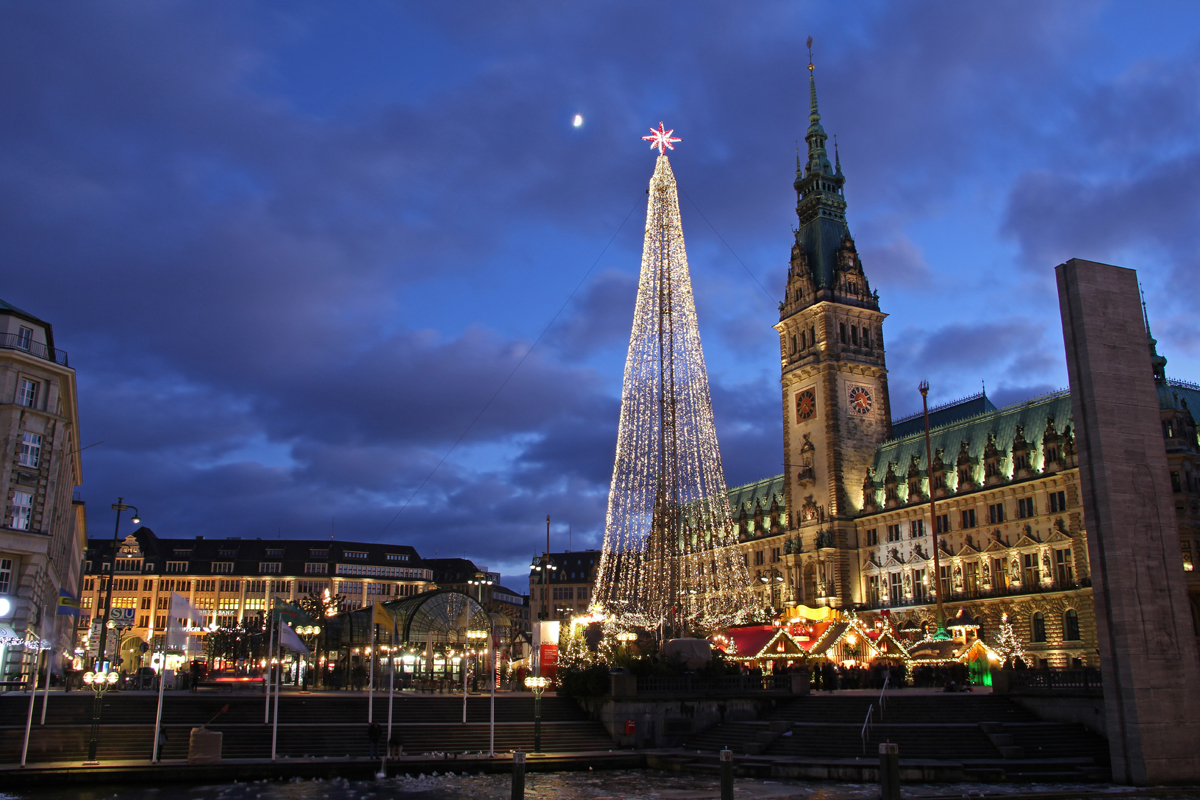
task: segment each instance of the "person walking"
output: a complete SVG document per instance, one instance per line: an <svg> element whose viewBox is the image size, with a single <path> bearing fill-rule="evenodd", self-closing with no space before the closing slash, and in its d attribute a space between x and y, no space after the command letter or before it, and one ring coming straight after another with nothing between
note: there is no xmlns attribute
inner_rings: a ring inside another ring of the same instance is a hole
<svg viewBox="0 0 1200 800"><path fill-rule="evenodd" d="M382 727L379 722L372 722L368 727L367 733L370 747L370 758L375 759L380 757L380 743L382 736Z"/></svg>

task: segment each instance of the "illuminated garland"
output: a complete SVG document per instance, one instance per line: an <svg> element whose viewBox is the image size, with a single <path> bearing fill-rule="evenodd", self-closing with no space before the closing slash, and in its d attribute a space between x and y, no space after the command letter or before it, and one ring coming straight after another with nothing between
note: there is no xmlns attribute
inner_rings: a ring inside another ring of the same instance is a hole
<svg viewBox="0 0 1200 800"><path fill-rule="evenodd" d="M734 622L754 605L748 589L749 581L732 519L714 423L679 212L675 180L667 156L660 154L650 185L641 274L625 371L618 439L597 586L597 606L624 625L650 629L665 625L668 634L702 633Z"/></svg>

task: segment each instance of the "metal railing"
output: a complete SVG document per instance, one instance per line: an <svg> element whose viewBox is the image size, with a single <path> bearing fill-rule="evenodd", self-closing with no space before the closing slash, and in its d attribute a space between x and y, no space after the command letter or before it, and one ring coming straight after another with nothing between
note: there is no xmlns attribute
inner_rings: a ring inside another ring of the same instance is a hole
<svg viewBox="0 0 1200 800"><path fill-rule="evenodd" d="M758 676L752 675L732 675L713 677L688 675L680 676L649 676L637 678L637 694L696 693L732 693L766 691L786 691L791 689L791 674L784 673Z"/></svg>
<svg viewBox="0 0 1200 800"><path fill-rule="evenodd" d="M0 334L0 349L5 349L21 351L42 359L50 361L68 367L68 357L65 351L48 347L46 344L35 342L28 338L17 334Z"/></svg>
<svg viewBox="0 0 1200 800"><path fill-rule="evenodd" d="M1070 690L1090 692L1102 692L1101 671L1094 669L1069 670L1029 669L1027 670L1007 670L1010 691L1025 691L1052 692L1062 690Z"/></svg>
<svg viewBox="0 0 1200 800"><path fill-rule="evenodd" d="M874 707L872 704L868 709L860 734L862 741L862 750L865 755L866 752L866 746L870 733L870 729Z"/></svg>
<svg viewBox="0 0 1200 800"><path fill-rule="evenodd" d="M1040 583L1033 586L1022 584L1011 584L1005 587L982 589L976 592L958 591L948 592L944 598L944 602L963 602L980 599L1050 593L1091 587L1090 577L1081 580L1065 581L1053 581L1047 584ZM933 589L929 589L929 596L921 599L913 598L906 598L896 601L882 598L862 604L859 608L868 609L898 608L916 606L931 605L936 602Z"/></svg>
<svg viewBox="0 0 1200 800"><path fill-rule="evenodd" d="M886 703L886 698L885 694L890 682L890 673L885 675L885 676L879 699L880 717L881 723L883 719Z"/></svg>

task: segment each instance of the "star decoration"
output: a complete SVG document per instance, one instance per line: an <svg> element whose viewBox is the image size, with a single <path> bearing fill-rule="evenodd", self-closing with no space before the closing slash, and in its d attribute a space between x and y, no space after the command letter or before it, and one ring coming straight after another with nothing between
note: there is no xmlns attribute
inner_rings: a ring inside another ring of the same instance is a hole
<svg viewBox="0 0 1200 800"><path fill-rule="evenodd" d="M651 127L651 135L642 137L643 140L650 141L652 149L657 147L660 151L660 155L664 154L665 149L674 149L673 144L682 140L671 136L675 130L664 130L663 122L660 121L658 129Z"/></svg>

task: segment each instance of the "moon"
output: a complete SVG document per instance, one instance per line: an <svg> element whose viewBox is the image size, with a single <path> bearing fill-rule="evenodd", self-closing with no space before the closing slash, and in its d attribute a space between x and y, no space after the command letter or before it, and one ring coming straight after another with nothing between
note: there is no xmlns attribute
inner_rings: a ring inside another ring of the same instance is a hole
<svg viewBox="0 0 1200 800"><path fill-rule="evenodd" d="M582 114L576 114L573 118L572 125L577 128L582 126L584 121Z"/></svg>

